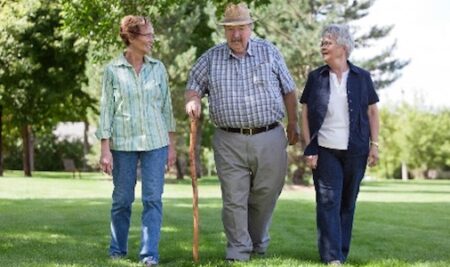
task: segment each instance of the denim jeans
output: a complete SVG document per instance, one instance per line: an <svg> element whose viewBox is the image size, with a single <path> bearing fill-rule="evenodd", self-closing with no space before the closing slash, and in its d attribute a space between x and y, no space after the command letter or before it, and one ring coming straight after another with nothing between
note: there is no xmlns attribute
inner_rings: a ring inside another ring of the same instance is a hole
<svg viewBox="0 0 450 267"><path fill-rule="evenodd" d="M162 197L164 181L164 174L168 153L168 146L150 151L112 151L113 159L113 178L114 188L112 197L111 220L111 241L109 251L110 255L121 256L125 256L128 251L128 236L130 224L132 202L134 201L138 159L141 164L142 184L142 197L143 210L141 220L141 243L139 256L141 260L153 260L158 262L159 258L158 248L160 237L160 232L162 221Z"/></svg>
<svg viewBox="0 0 450 267"><path fill-rule="evenodd" d="M318 244L320 257L323 262L329 262L334 260L345 261L349 253L355 207L360 184L365 172L367 161L367 155L361 156L354 156L345 150L337 150L319 147L317 168L313 171L313 175L316 194L316 216L318 232Z"/></svg>

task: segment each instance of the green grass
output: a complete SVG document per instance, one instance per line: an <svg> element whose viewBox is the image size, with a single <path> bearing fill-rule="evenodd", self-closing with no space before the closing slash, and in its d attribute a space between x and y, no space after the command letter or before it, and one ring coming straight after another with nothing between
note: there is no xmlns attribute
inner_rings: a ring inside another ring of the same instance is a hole
<svg viewBox="0 0 450 267"><path fill-rule="evenodd" d="M139 198L135 201L129 243L129 255L125 260L111 261L107 256L109 237L109 214L112 185L109 177L98 174L83 173L81 179L71 179L71 173L34 173L34 178L24 178L20 172L6 172L4 177L0 177L0 266L141 266L138 262L139 232L141 207ZM363 183L356 213L352 249L346 266L450 266L450 181L372 181ZM222 231L220 190L216 178L200 179L200 263L196 265L192 262L192 209L190 180L179 182L167 179L164 196L164 218L160 248L161 258L160 266L227 266L223 260L226 239ZM254 259L246 263L233 264L233 266L323 266L318 259L316 241L314 191L310 188L286 185L275 212L271 229L271 243L267 257ZM136 192L140 196L139 183Z"/></svg>

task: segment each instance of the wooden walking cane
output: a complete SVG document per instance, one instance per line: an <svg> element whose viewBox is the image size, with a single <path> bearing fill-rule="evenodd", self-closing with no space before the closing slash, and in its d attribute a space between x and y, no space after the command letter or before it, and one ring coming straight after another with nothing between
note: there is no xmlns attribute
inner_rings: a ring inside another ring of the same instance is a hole
<svg viewBox="0 0 450 267"><path fill-rule="evenodd" d="M199 223L198 200L197 175L196 164L196 160L195 149L197 141L197 129L198 119L191 119L190 128L190 146L189 150L190 160L190 169L192 182L193 194L193 254L193 259L196 264L199 260Z"/></svg>

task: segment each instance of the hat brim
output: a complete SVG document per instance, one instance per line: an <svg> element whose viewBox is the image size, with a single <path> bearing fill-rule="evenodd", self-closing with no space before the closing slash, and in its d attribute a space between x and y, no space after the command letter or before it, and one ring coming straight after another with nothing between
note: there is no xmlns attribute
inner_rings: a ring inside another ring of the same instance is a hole
<svg viewBox="0 0 450 267"><path fill-rule="evenodd" d="M258 19L246 19L248 20L231 21L222 21L217 23L218 25L227 26L232 26L247 25L255 22Z"/></svg>

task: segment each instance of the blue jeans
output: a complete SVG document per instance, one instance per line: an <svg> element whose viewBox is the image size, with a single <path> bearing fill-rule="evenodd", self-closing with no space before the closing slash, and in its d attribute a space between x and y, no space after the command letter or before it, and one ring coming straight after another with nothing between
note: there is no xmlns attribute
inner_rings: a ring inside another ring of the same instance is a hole
<svg viewBox="0 0 450 267"><path fill-rule="evenodd" d="M360 184L365 172L367 161L367 155L361 155L355 156L349 153L345 150L337 150L319 147L317 168L313 171L313 175L316 194L316 216L318 232L318 244L320 257L323 262L329 262L334 260L345 261L349 252L351 239L353 220L357 196L359 191Z"/></svg>
<svg viewBox="0 0 450 267"><path fill-rule="evenodd" d="M128 236L130 224L131 210L132 204L134 200L138 160L140 160L142 177L142 197L143 210L141 220L141 243L139 256L142 261L150 259L158 262L159 258L158 248L160 237L160 232L162 221L162 196L163 190L165 165L167 161L168 151L168 146L150 151L112 151L113 159L113 178L114 188L112 197L111 220L111 241L109 251L110 255L121 256L125 256L128 251Z"/></svg>

